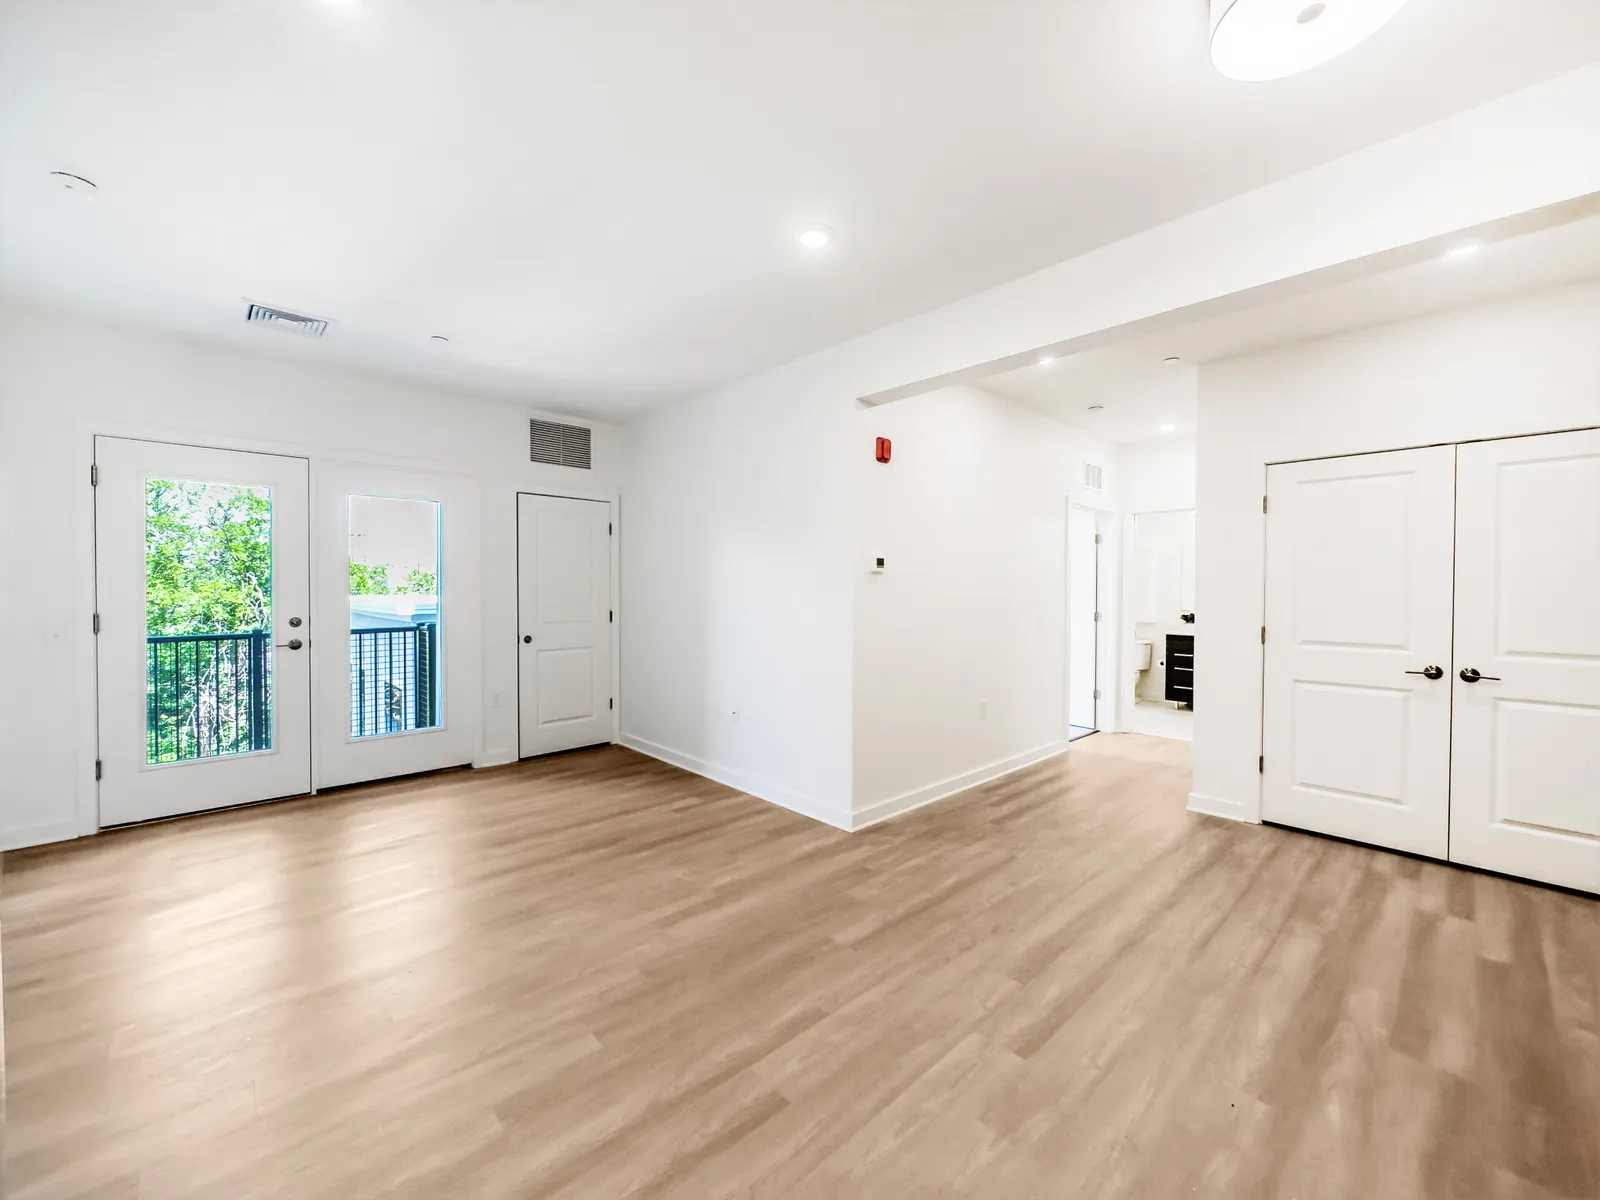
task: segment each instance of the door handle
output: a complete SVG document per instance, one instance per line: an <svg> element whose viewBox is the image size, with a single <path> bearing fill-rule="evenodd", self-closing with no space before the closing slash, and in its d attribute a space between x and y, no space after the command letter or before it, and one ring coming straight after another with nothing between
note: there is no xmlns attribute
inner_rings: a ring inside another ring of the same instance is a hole
<svg viewBox="0 0 1600 1200"><path fill-rule="evenodd" d="M1476 668L1466 667L1459 672L1459 676L1462 681L1469 683L1474 683L1481 680L1500 681L1500 677L1489 676L1481 674Z"/></svg>
<svg viewBox="0 0 1600 1200"><path fill-rule="evenodd" d="M278 644L278 648L286 648L290 650L300 650L304 644L300 638L292 638L285 644Z"/></svg>
<svg viewBox="0 0 1600 1200"><path fill-rule="evenodd" d="M525 635L522 640L526 644L531 644L532 640L531 635Z"/></svg>
<svg viewBox="0 0 1600 1200"><path fill-rule="evenodd" d="M1442 678L1444 674L1443 669L1436 665L1430 665L1420 670L1408 670L1404 673L1422 675L1431 680L1436 680Z"/></svg>

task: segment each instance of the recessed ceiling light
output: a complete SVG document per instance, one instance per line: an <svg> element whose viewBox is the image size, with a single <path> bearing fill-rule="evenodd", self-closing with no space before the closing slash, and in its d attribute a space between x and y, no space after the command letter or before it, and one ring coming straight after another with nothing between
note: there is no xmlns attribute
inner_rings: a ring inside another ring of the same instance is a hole
<svg viewBox="0 0 1600 1200"><path fill-rule="evenodd" d="M813 250L825 248L832 242L832 231L827 226L815 225L806 228L798 234L798 239L802 246Z"/></svg>
<svg viewBox="0 0 1600 1200"><path fill-rule="evenodd" d="M1468 257L1476 253L1480 248L1480 243L1471 242L1458 245L1446 251L1443 257L1449 260L1456 260Z"/></svg>
<svg viewBox="0 0 1600 1200"><path fill-rule="evenodd" d="M1315 0L1287 4L1282 0L1211 0L1210 52L1214 65L1225 77L1248 82L1273 80L1308 70L1343 54L1378 31L1403 7L1407 0Z"/></svg>
<svg viewBox="0 0 1600 1200"><path fill-rule="evenodd" d="M1181 363L1181 358L1178 356L1167 356L1162 361L1164 365L1176 365Z"/></svg>
<svg viewBox="0 0 1600 1200"><path fill-rule="evenodd" d="M1104 411L1104 406L1099 404L1095 404L1087 406L1087 411L1091 413L1098 413Z"/></svg>
<svg viewBox="0 0 1600 1200"><path fill-rule="evenodd" d="M1159 427L1161 433L1170 433L1176 430L1176 425L1173 423L1164 423Z"/></svg>
<svg viewBox="0 0 1600 1200"><path fill-rule="evenodd" d="M447 343L450 341L449 337L442 335L431 335L429 340L440 343Z"/></svg>
<svg viewBox="0 0 1600 1200"><path fill-rule="evenodd" d="M1053 355L1049 355L1048 354L1040 357L1037 361L1037 365L1043 367L1050 365L1055 360Z"/></svg>

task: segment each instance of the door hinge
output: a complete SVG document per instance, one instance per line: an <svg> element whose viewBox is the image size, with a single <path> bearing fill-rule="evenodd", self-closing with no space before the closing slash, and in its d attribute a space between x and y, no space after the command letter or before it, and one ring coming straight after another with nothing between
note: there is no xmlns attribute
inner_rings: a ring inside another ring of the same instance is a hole
<svg viewBox="0 0 1600 1200"><path fill-rule="evenodd" d="M94 777L96 781L101 781L103 773L103 765L102 760L97 758L95 761L95 770Z"/></svg>
<svg viewBox="0 0 1600 1200"><path fill-rule="evenodd" d="M1263 495L1262 510L1263 513L1267 513L1268 509L1268 497Z"/></svg>
<svg viewBox="0 0 1600 1200"><path fill-rule="evenodd" d="M100 614L96 611L93 615L92 624L93 634L98 635L101 630Z"/></svg>
<svg viewBox="0 0 1600 1200"><path fill-rule="evenodd" d="M1264 755L1258 757L1258 773L1264 774Z"/></svg>
<svg viewBox="0 0 1600 1200"><path fill-rule="evenodd" d="M614 610L608 610L608 623L614 623Z"/></svg>
<svg viewBox="0 0 1600 1200"><path fill-rule="evenodd" d="M1100 622L1102 618L1102 614L1098 611L1093 614L1093 622Z"/></svg>
<svg viewBox="0 0 1600 1200"><path fill-rule="evenodd" d="M614 698L610 698L608 701L608 709L614 709Z"/></svg>
<svg viewBox="0 0 1600 1200"><path fill-rule="evenodd" d="M608 522L608 536L614 535L614 528L612 523Z"/></svg>
<svg viewBox="0 0 1600 1200"><path fill-rule="evenodd" d="M1102 535L1096 533L1094 537L1094 543L1098 545L1102 543Z"/></svg>
<svg viewBox="0 0 1600 1200"><path fill-rule="evenodd" d="M91 464L91 470L90 475L92 488L98 485L98 469L97 464Z"/></svg>
<svg viewBox="0 0 1600 1200"><path fill-rule="evenodd" d="M1099 688L1093 690L1092 697L1093 699L1098 700L1102 698L1102 692Z"/></svg>
<svg viewBox="0 0 1600 1200"><path fill-rule="evenodd" d="M1260 641L1262 645L1265 645L1267 639L1266 632L1266 626L1262 625L1260 632Z"/></svg>

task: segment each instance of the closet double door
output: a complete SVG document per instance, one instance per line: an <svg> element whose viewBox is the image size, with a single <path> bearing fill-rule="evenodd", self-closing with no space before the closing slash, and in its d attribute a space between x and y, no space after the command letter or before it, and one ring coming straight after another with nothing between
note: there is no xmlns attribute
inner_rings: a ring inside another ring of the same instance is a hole
<svg viewBox="0 0 1600 1200"><path fill-rule="evenodd" d="M1268 469L1263 815L1265 820L1591 892L1600 892L1600 429L1274 465Z"/></svg>

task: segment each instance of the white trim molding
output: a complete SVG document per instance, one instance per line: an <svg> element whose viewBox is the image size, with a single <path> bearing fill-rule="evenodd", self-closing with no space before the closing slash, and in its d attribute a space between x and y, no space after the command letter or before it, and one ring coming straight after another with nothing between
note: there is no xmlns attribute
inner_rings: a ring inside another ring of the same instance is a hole
<svg viewBox="0 0 1600 1200"><path fill-rule="evenodd" d="M1260 817L1254 812L1255 806L1239 801L1204 795L1190 792L1186 806L1187 811L1247 823L1260 823Z"/></svg>
<svg viewBox="0 0 1600 1200"><path fill-rule="evenodd" d="M850 829L859 830L1007 775L1055 756L1065 751L1070 743L1060 740L867 806L855 812Z"/></svg>
<svg viewBox="0 0 1600 1200"><path fill-rule="evenodd" d="M618 740L618 744L681 769L725 785L748 795L847 832L852 828L848 811L828 805L776 785L768 784L736 769L708 762L695 756L624 733Z"/></svg>

